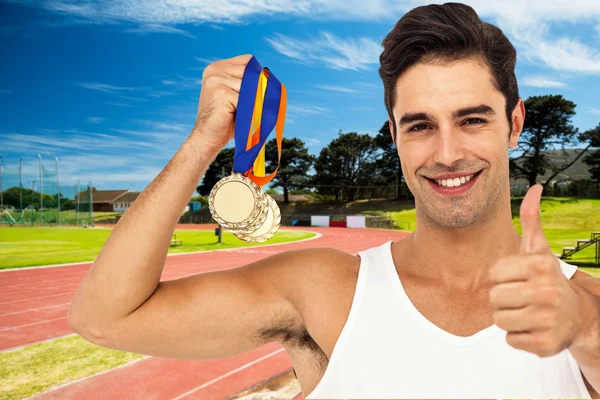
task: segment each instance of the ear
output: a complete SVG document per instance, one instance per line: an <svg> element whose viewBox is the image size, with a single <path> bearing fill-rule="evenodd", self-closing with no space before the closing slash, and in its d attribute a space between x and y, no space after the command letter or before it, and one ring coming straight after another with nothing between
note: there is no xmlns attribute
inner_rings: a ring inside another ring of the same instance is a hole
<svg viewBox="0 0 600 400"><path fill-rule="evenodd" d="M523 100L520 97L513 111L512 116L512 120L511 133L509 139L509 148L516 148L518 141L524 125L525 115L525 109Z"/></svg>
<svg viewBox="0 0 600 400"><path fill-rule="evenodd" d="M389 129L391 134L391 138L393 142L394 143L395 143L394 130L394 125L390 117L388 120Z"/></svg>

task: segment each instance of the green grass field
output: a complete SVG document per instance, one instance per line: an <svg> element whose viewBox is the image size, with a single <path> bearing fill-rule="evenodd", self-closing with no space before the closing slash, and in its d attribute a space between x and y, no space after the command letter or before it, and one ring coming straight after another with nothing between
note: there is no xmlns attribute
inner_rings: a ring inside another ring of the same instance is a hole
<svg viewBox="0 0 600 400"><path fill-rule="evenodd" d="M43 392L54 386L105 371L142 357L142 355L112 350L93 345L77 335L44 343L28 346L13 352L0 353L0 399L17 399ZM0 268L94 260L110 233L110 229L54 228L23 228L13 227L0 229ZM576 239L588 237L591 231L600 231L600 200L587 200L556 198L543 198L541 207L543 228L554 252L561 252L563 246L574 246ZM218 245L212 231L175 230L177 238L183 240L184 246L171 248L169 252L173 253L245 246L249 244L240 241L228 232L224 232L222 245ZM375 214L386 215L414 230L416 226L416 214L414 209L404 210L382 212L370 211ZM312 233L296 231L280 232L266 244L309 238ZM578 254L576 258L566 261L581 266L590 265L593 258L593 248ZM521 225L518 216L519 199L514 199L513 220L517 231L521 232ZM580 268L596 277L600 278L600 268Z"/></svg>
<svg viewBox="0 0 600 400"><path fill-rule="evenodd" d="M553 252L561 254L564 246L575 246L577 239L590 238L591 231L600 232L600 200L594 199L556 198L542 198L541 207L541 219L544 232L551 246ZM408 230L413 231L416 227L416 209L383 212L372 214L388 216L400 226L410 226ZM593 265L595 248L592 246L576 254L572 259L564 261L582 266L590 267ZM517 231L521 234L521 224L519 216L519 208L521 199L513 199L513 222Z"/></svg>
<svg viewBox="0 0 600 400"><path fill-rule="evenodd" d="M55 226L58 219L58 214L56 209L40 211L33 211L30 209L25 209L22 216L24 226L30 226L35 225L39 227L43 218L44 226ZM78 214L75 210L65 210L60 212L60 220L62 225L82 225L90 222L90 217L89 212L80 211ZM12 211L6 211L0 219L5 225L14 225L13 219L20 226L21 215L20 212ZM97 222L102 222L106 220L123 214L123 212L96 212L93 213L93 220Z"/></svg>
<svg viewBox="0 0 600 400"><path fill-rule="evenodd" d="M13 351L0 353L0 400L13 400L25 398L48 390L52 387L108 370L143 357L138 354L114 350L97 346L76 335L74 335L44 343L36 344Z"/></svg>
<svg viewBox="0 0 600 400"><path fill-rule="evenodd" d="M0 269L91 261L95 260L110 234L111 229L97 228L57 227L6 227L0 229ZM213 230L175 230L176 237L184 242L182 246L172 247L168 250L170 254L197 251L261 245L262 244L250 244L237 239L231 232L223 231L223 243L219 244ZM314 233L299 231L286 231L280 230L273 237L263 244L272 244L299 240L313 237Z"/></svg>

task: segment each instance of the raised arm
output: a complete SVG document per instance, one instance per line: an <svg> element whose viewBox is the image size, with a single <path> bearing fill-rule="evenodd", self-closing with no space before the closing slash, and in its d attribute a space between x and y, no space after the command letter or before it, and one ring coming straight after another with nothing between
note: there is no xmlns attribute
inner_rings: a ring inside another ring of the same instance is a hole
<svg viewBox="0 0 600 400"><path fill-rule="evenodd" d="M206 169L221 149L233 136L233 121L244 69L251 56L245 55L211 64L205 69L196 123L192 132L171 160L123 215L81 284L68 311L67 318L69 325L82 336L91 341L105 346L152 354L181 357L196 356L203 357L224 355L210 352L212 341L208 339L196 349L178 348L178 341L189 341L195 338L232 338L229 348L223 349L224 353L260 344L250 337L244 338L237 345L234 339L243 333L243 327L226 318L237 317L237 311L245 310L247 318L256 317L262 312L290 315L295 313L293 307L276 293L261 290L258 274L272 267L272 262L263 262L250 273L247 268L203 274L178 280L160 283L160 279L173 231L181 213ZM161 348L160 336L168 339Z"/></svg>

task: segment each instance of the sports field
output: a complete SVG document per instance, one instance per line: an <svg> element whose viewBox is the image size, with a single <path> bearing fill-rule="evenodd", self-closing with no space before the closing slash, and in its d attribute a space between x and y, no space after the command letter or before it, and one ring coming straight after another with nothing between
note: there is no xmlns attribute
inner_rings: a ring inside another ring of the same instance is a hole
<svg viewBox="0 0 600 400"><path fill-rule="evenodd" d="M94 261L109 236L111 229L102 228L52 227L6 227L0 230L0 269L81 262ZM169 249L170 254L207 250L212 250L251 246L258 244L244 242L238 239L231 233L223 230L222 243L219 244L213 230L203 230L175 229L176 240L182 240L182 246L174 246ZM273 244L305 239L315 235L311 233L300 231L279 231L267 243Z"/></svg>
<svg viewBox="0 0 600 400"><path fill-rule="evenodd" d="M101 348L86 342L77 336L69 337L73 332L66 323L66 312L78 286L90 267L90 263L37 269L25 268L0 271L0 399L17 399L43 392L40 399L135 398L176 399L218 399L239 397L251 388L269 391L279 388L277 393L263 398L302 398L298 384L291 372L291 360L280 343L273 343L229 358L212 360L182 360L148 357ZM405 236L406 232L365 229L324 228L303 228L318 236L305 240L258 247L244 247L206 253L178 254L169 255L160 280L176 279L204 272L237 267L283 251L313 247L328 247L355 254L359 251ZM299 234L301 229L285 227L281 231Z"/></svg>
<svg viewBox="0 0 600 400"><path fill-rule="evenodd" d="M21 268L0 273L0 399L18 399L42 393L41 398L87 398L95 392L114 398L129 397L126 391L134 387L137 395L147 395L162 399L187 398L234 398L261 388L276 397L275 387L297 395L284 398L301 398L298 383L290 372L291 362L283 348L277 343L228 359L199 361L170 360L111 350L94 345L73 334L66 322L65 315L71 300L90 263L68 266L37 269ZM309 247L331 247L352 253L405 236L408 232L366 229L323 228L283 229L266 244L284 243L276 246L257 247L238 240L225 230L222 245L217 244L213 226L180 226L174 232L183 243L182 247L172 247L161 279L174 279L212 270L236 267L281 251ZM88 228L55 228L7 227L0 230L0 269L41 265L93 261L110 235L110 227ZM600 200L587 200L547 198L542 200L542 222L545 233L556 253L562 252L562 246L574 246L577 239L589 237L590 232L600 230ZM590 248L567 262L588 265L592 262L594 249ZM393 212L394 217L411 223L411 231L416 225L415 210ZM181 254L214 249L231 249L224 252ZM599 278L600 268L580 268ZM521 232L517 201L514 225ZM316 240L297 241L312 238Z"/></svg>
<svg viewBox="0 0 600 400"><path fill-rule="evenodd" d="M577 239L589 239L592 231L600 232L600 200L594 199L560 198L547 197L541 200L541 215L542 227L554 253L561 254L563 247L567 246L575 247ZM390 216L398 225L409 226L413 231L416 226L416 213L415 209L377 213L375 214ZM592 267L594 259L594 247L592 246L577 253L568 261L581 266ZM518 232L521 233L521 224L519 216L519 208L522 198L512 198L513 222Z"/></svg>

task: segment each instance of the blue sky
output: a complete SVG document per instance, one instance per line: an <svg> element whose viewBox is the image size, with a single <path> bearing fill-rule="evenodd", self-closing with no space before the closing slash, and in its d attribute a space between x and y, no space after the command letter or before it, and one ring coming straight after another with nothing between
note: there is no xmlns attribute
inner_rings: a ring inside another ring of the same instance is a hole
<svg viewBox="0 0 600 400"><path fill-rule="evenodd" d="M409 8L432 2L363 0L276 1L238 0L155 1L63 0L0 0L0 37L2 52L0 67L0 151L6 167L17 169L19 158L23 156L24 184L37 178L37 154L41 154L46 169L54 168L54 157L59 157L61 185L92 181L96 188L143 190L176 152L194 126L203 67L215 60L252 52L263 66L268 66L288 90L288 112L284 137L300 137L314 154L336 137L339 130L375 134L387 118L383 100L383 88L377 72L382 39ZM543 1L501 1L468 1L484 20L500 27L518 50L517 76L522 97L559 93L577 104L574 125L583 131L598 125L600 117L600 0Z"/></svg>

